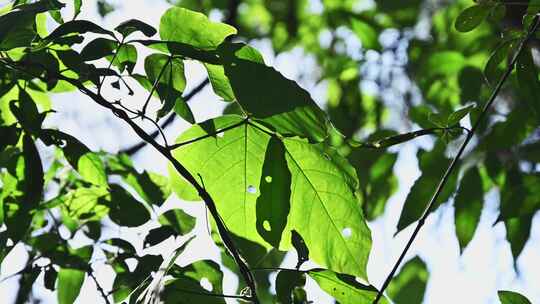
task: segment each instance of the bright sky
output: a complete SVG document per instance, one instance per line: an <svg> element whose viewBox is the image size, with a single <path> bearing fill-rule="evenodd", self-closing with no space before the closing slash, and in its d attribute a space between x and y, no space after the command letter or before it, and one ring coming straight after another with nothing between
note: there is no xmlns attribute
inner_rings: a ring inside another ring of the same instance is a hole
<svg viewBox="0 0 540 304"><path fill-rule="evenodd" d="M499 289L509 289L521 292L534 303L540 303L538 262L540 258L540 214L536 215L533 221L531 237L517 262L519 277L513 270L512 259L503 224L492 225L497 216L497 193L493 191L487 195L488 200L473 240L460 258L453 222L453 208L448 204L442 205L436 213L430 216L408 256L407 260L418 254L429 267L430 277L424 303L448 304L461 303L499 303L495 293ZM371 224L374 243L368 269L368 274L373 285L380 286L393 265L412 232L412 226L393 237L401 209L410 187L419 173L415 157L417 146L430 147L429 141L422 140L400 146L398 161L394 169L399 181L400 188L387 204L386 213ZM92 149L114 152L138 141L134 133L107 111L101 109L76 93L53 96L53 108L58 111L47 123L77 137ZM164 208L181 207L199 218L195 232L198 236L176 262L184 265L196 259L206 258L219 259L217 249L212 243L206 230L203 204L180 202L173 194ZM111 28L131 17L158 26L160 16L169 6L165 1L139 0L115 1L118 8L101 22L104 27ZM298 49L275 58L268 41L258 41L251 43L263 53L266 63L273 66L287 77L297 79L299 75L298 67L302 66L304 70L316 70L315 62ZM220 115L224 105L208 87L189 103L198 122ZM138 168L167 174L167 163L161 156L149 149L145 149L133 159ZM27 258L23 248L19 247L13 250L1 264L0 280L22 269ZM108 236L120 236L134 242L141 250L145 231L156 226L155 222L138 228L107 231ZM77 303L99 303L100 297L92 280L87 278ZM202 66L192 62L187 64L188 91L206 77ZM0 282L0 294L4 303L10 303L14 300L18 277ZM316 86L305 78L300 84L311 92L313 97L319 104L323 104L326 96L324 83ZM108 267L97 267L96 275L106 290L110 290L113 282L113 271ZM94 0L85 0L80 19L99 20ZM44 288L41 276L34 291L36 295L47 303L56 303L55 295ZM184 241L185 237L175 241L171 239L149 252L169 254ZM328 296L316 288L313 282L307 282L314 303L333 303ZM170 142L189 126L178 119L173 126L166 129ZM225 293L233 295L237 280L227 271ZM143 90L138 90L133 98L124 100L133 105L143 102L145 95ZM286 259L284 267L294 267L295 256L291 253ZM371 54L373 63L379 64L379 54ZM77 244L84 245L89 241L79 236ZM139 53L139 58L143 58L149 51ZM103 256L95 255L93 260L99 260ZM104 92L119 95L114 90ZM135 69L142 69L141 63Z"/></svg>

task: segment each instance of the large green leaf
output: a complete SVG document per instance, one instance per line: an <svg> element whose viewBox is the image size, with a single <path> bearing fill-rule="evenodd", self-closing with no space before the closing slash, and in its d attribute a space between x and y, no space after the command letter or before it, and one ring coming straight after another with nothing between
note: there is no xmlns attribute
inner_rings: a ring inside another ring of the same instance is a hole
<svg viewBox="0 0 540 304"><path fill-rule="evenodd" d="M325 114L315 103L311 98L309 93L299 86L293 81L286 78L274 69L255 59L251 48L240 45L233 45L231 49L223 50L225 61L225 74L228 78L237 100L243 109L252 117L279 133L286 136L300 136L309 138L313 141L321 141L327 138L329 122Z"/></svg>
<svg viewBox="0 0 540 304"><path fill-rule="evenodd" d="M179 7L172 7L165 12L161 17L159 31L161 39L165 41L171 41L183 43L202 49L213 49L223 42L225 38L236 33L236 29L226 24L217 22L212 22L203 14Z"/></svg>
<svg viewBox="0 0 540 304"><path fill-rule="evenodd" d="M476 28L486 17L489 13L491 7L487 5L475 5L465 9L457 18L455 23L455 27L457 31L463 32L467 32L472 30Z"/></svg>
<svg viewBox="0 0 540 304"><path fill-rule="evenodd" d="M286 163L291 175L290 193L290 211L287 225L281 238L280 249L290 249L290 232L295 229L304 239L310 251L311 259L323 266L343 273L347 273L366 278L365 268L371 245L370 232L366 224L354 193L358 185L355 171L337 152L322 145L313 145L304 140L296 138L282 139ZM224 116L193 127L178 138L177 142L183 142L204 136L201 140L180 147L173 152L174 157L181 160L183 165L193 174L199 175L206 189L215 199L220 213L231 232L246 239L268 246L256 229L258 197L269 195L260 191L279 191L286 194L285 183L279 181L273 189L272 183L261 188L261 182L266 183L267 178L263 174L263 166L278 166L270 170L264 170L276 174L286 174L281 161L265 164L265 155L271 136L252 124L244 123L217 136L209 136L208 130L219 130L242 122L242 118L237 116ZM199 200L197 193L175 172L171 172L173 189L182 199ZM285 206L281 200L263 200L273 204L265 210L271 209L277 214L286 214L286 210L280 210Z"/></svg>
<svg viewBox="0 0 540 304"><path fill-rule="evenodd" d="M57 296L59 304L71 304L75 301L79 294L84 281L85 276L85 272L77 269L61 268L58 274Z"/></svg>
<svg viewBox="0 0 540 304"><path fill-rule="evenodd" d="M501 302L501 304L531 304L531 302L524 296L516 292L510 291L509 291L502 290L498 291L498 296Z"/></svg>
<svg viewBox="0 0 540 304"><path fill-rule="evenodd" d="M480 218L481 213L483 206L483 187L481 177L476 166L467 171L462 179L454 201L455 211L455 219L456 233L461 251L472 239Z"/></svg>
<svg viewBox="0 0 540 304"><path fill-rule="evenodd" d="M415 258L407 262L403 267L397 276L393 279L388 287L388 293L394 303L399 304L418 303L422 303L428 279L428 273L426 266L420 258L416 257Z"/></svg>
<svg viewBox="0 0 540 304"><path fill-rule="evenodd" d="M308 272L309 276L316 281L319 286L342 304L372 304L378 292L375 287L368 285L364 285L355 280L353 276L338 273L322 269L315 269ZM388 304L388 302L384 297L378 302Z"/></svg>

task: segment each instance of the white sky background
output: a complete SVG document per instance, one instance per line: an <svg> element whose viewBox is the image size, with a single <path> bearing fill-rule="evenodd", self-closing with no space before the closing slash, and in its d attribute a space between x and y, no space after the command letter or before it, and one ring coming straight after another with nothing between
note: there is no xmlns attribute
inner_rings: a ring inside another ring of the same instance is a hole
<svg viewBox="0 0 540 304"><path fill-rule="evenodd" d="M491 226L497 215L498 193L491 191L474 238L460 258L453 222L453 208L447 204L442 205L436 213L430 216L411 249L407 260L418 254L431 271L424 303L497 303L496 290L509 289L521 292L534 303L540 303L540 267L540 214L534 217L530 239L517 262L520 276L513 271L513 262L503 223ZM139 141L134 133L107 110L103 110L79 93L71 93L53 96L53 108L58 112L47 119L47 125L54 126L78 138L93 150L117 151ZM393 238L402 206L410 187L419 174L415 157L417 146L430 147L429 140L422 140L399 146L400 155L394 170L399 180L399 191L388 201L385 215L370 224L374 242L368 272L372 284L379 287L395 262L412 232L413 225ZM160 17L169 6L165 1L147 0L131 0L127 1L116 1L117 9L98 23L107 28L113 28L121 22L133 18L141 20L158 27ZM180 202L173 194L165 205L169 207L181 206L189 213L198 216L196 231L197 236L177 262L182 265L199 258L218 258L218 249L212 244L205 227L203 204ZM251 43L262 52L268 65L272 65L290 79L298 79L299 69L316 71L315 62L298 49L285 54L275 57L268 42L259 41ZM224 106L208 87L189 102L198 122L220 115ZM167 162L149 147L135 155L134 162L138 169L145 169L167 175ZM27 258L21 246L11 252L1 264L0 280L22 269ZM141 250L145 231L156 226L155 222L139 228L104 232L104 236L118 235L134 242ZM102 301L92 280L87 277L77 303L98 303ZM188 85L186 92L203 80L206 75L201 65L191 62L186 65ZM0 302L11 303L16 295L18 276L0 283ZM299 83L310 92L317 103L323 104L326 98L326 88L324 84L316 86L308 78ZM79 19L100 20L94 0L83 0L83 8ZM94 269L105 290L110 290L113 282L113 272L108 266ZM44 289L41 275L34 292L47 303L56 303L56 294ZM179 119L165 131L172 142L189 125ZM308 282L308 290L313 292L311 299L316 303L334 303L329 297L315 288L313 282ZM169 253L184 241L185 237L176 241L170 239L149 252ZM233 294L237 280L226 271L224 294ZM126 105L141 104L147 95L142 89L136 91L135 96L125 100ZM151 52L139 50L139 62L135 70L142 70L142 59ZM285 267L294 267L295 255L291 254L286 258ZM80 237L79 244L85 246L89 242ZM113 90L106 90L106 94L119 95ZM376 54L372 54L374 62L379 59ZM71 13L69 6L66 11L68 17ZM93 260L102 256L94 254Z"/></svg>

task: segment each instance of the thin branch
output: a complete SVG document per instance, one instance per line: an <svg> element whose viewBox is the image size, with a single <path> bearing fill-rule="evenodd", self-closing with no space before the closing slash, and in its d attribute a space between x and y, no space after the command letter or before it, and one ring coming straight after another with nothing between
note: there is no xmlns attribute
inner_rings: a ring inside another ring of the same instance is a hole
<svg viewBox="0 0 540 304"><path fill-rule="evenodd" d="M169 146L169 149L172 150L176 149L185 145L187 145L201 140L206 138L215 136L226 131L230 130L245 124L247 123L247 119L245 119L240 122L236 123L232 125L215 131L216 132L209 133L199 137L186 141L172 145Z"/></svg>
<svg viewBox="0 0 540 304"><path fill-rule="evenodd" d="M177 291L186 293L199 295L213 297L227 298L240 299L247 301L251 301L251 298L246 296L238 295L230 295L211 293L206 293L189 290L175 287L171 288Z"/></svg>
<svg viewBox="0 0 540 304"><path fill-rule="evenodd" d="M142 110L142 114L146 114L146 110L150 100L154 93L156 89L165 70L170 63L171 65L172 58L173 57L169 56L167 61L160 71L157 77L154 82L154 83L146 100L143 106Z"/></svg>
<svg viewBox="0 0 540 304"><path fill-rule="evenodd" d="M410 247L424 224L427 217L434 207L437 200L450 176L453 172L466 147L474 135L487 112L495 100L499 92L514 68L518 58L526 45L533 36L540 24L540 14L537 14L533 20L532 25L529 29L527 34L520 44L518 49L508 66L505 72L497 84L488 100L484 106L481 113L462 144L458 152L449 165L438 185L431 199L425 209L416 227L402 252L391 271L386 278L375 299L372 304L377 304L383 295L384 291L388 286Z"/></svg>
<svg viewBox="0 0 540 304"><path fill-rule="evenodd" d="M184 101L187 102L191 99L201 91L209 84L208 77L198 85L191 91L183 97ZM119 153L125 153L130 156L134 155L148 144L146 141L142 141L125 149L120 150ZM160 126L162 130L166 128L173 123L177 115L176 113L171 113L166 119ZM161 131L157 130L149 134L151 138L156 139L160 134Z"/></svg>
<svg viewBox="0 0 540 304"><path fill-rule="evenodd" d="M92 266L89 266L89 270L87 272L89 276L93 279L96 285L97 290L98 290L103 298L107 304L109 304L111 303L108 298L108 295L104 290L100 284L95 276L91 267Z"/></svg>

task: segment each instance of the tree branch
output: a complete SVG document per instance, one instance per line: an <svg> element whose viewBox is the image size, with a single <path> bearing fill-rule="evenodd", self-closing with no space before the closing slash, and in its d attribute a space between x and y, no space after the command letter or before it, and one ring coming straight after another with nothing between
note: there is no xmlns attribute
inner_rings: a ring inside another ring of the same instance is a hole
<svg viewBox="0 0 540 304"><path fill-rule="evenodd" d="M127 155L132 156L138 152L148 144L146 141L142 141L136 144L135 144L130 147L120 150L119 153L126 153ZM191 99L201 91L209 84L209 80L206 79L200 83L191 91L182 98L187 102ZM177 115L176 113L171 113L161 125L161 129L164 129L173 123ZM157 138L160 134L160 130L156 130L148 135L153 139Z"/></svg>
<svg viewBox="0 0 540 304"><path fill-rule="evenodd" d="M488 100L484 106L477 120L474 124L464 141L460 147L458 152L449 165L441 179L431 199L425 209L416 227L402 252L391 271L386 278L375 299L372 304L377 304L388 286L410 247L424 224L427 217L434 207L437 200L451 174L452 174L456 166L466 147L474 135L487 112L495 100L504 83L510 75L516 62L524 47L534 35L540 24L540 14L537 14L534 19L525 37L520 44L517 51L508 66L505 72L497 84Z"/></svg>

